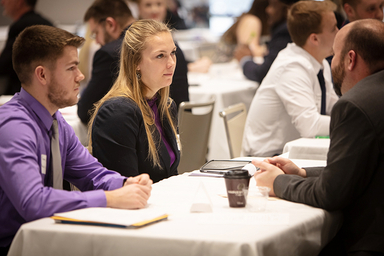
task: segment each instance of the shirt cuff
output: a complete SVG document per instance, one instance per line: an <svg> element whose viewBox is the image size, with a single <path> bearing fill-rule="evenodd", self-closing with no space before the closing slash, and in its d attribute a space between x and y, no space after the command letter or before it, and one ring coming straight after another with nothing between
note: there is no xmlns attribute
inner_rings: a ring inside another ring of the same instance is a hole
<svg viewBox="0 0 384 256"><path fill-rule="evenodd" d="M275 179L273 184L273 188L275 195L281 198L282 198L283 192L286 184L285 177L287 175L278 175Z"/></svg>
<svg viewBox="0 0 384 256"><path fill-rule="evenodd" d="M92 191L87 191L82 193L85 195L87 203L87 207L106 207L107 205L107 203L105 193L103 190L96 190Z"/></svg>
<svg viewBox="0 0 384 256"><path fill-rule="evenodd" d="M110 180L108 187L108 190L114 190L122 187L123 186L124 186L125 181L127 178L128 177L120 176L122 177L115 178Z"/></svg>
<svg viewBox="0 0 384 256"><path fill-rule="evenodd" d="M302 181L306 178L296 175L284 174L279 174L274 181L273 186L273 188L275 195L281 198L289 200L292 200L292 190L289 189L289 187L294 187L296 186L298 182Z"/></svg>

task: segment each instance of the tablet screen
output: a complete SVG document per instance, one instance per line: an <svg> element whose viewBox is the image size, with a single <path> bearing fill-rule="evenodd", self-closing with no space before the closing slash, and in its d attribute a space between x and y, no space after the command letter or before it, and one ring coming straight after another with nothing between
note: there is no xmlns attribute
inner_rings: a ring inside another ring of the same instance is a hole
<svg viewBox="0 0 384 256"><path fill-rule="evenodd" d="M252 161L228 160L211 160L202 166L200 170L202 172L213 172L217 173L217 172L221 173L225 173L227 171L234 169L239 169L243 168L246 164L250 163Z"/></svg>

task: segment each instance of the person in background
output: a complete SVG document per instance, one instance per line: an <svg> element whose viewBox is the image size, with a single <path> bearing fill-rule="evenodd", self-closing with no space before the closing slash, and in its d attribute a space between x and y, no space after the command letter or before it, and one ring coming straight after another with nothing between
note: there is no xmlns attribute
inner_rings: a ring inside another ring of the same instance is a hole
<svg viewBox="0 0 384 256"><path fill-rule="evenodd" d="M188 28L185 23L184 19L180 17L178 10L180 6L180 2L177 0L166 0L167 10L167 14L165 19L165 23L177 30L183 30L188 29Z"/></svg>
<svg viewBox="0 0 384 256"><path fill-rule="evenodd" d="M279 52L286 47L288 43L292 42L291 38L288 31L286 21L288 7L297 1L295 0L268 0L269 3L266 9L266 11L268 18L267 20L271 30L271 39L267 46L268 54L264 56L263 62L260 64L254 62L252 52L248 45L238 45L233 56L240 62L244 75L249 79L261 83Z"/></svg>
<svg viewBox="0 0 384 256"><path fill-rule="evenodd" d="M352 21L355 21L361 19L366 19L370 18L375 19L382 21L383 17L384 0L341 0L341 2L345 15L346 13L347 19L343 20L341 25L339 28L347 24ZM331 54L327 59L330 64L331 64L333 57ZM337 12L335 12L337 19L338 17ZM339 18L338 23L342 20Z"/></svg>
<svg viewBox="0 0 384 256"><path fill-rule="evenodd" d="M169 2L166 0L138 0L139 14L139 19L152 19L163 22L173 29L180 30L187 29L184 20L178 16L177 12L173 12L169 9L167 3ZM175 0L171 0L170 2Z"/></svg>
<svg viewBox="0 0 384 256"><path fill-rule="evenodd" d="M335 15L337 22L338 25L337 25L339 29L342 27L346 19L346 16L342 6L341 0L330 0L335 3L337 7L334 13L335 13Z"/></svg>
<svg viewBox="0 0 384 256"><path fill-rule="evenodd" d="M34 11L37 0L1 0L1 4L4 9L3 15L10 17L13 21L9 29L8 33L8 37L4 48L0 56L0 79L2 79L5 87L4 94L8 95L12 95L15 93L20 91L21 84L13 68L12 59L12 48L15 41L20 32L26 28L33 25L48 25L52 26L52 23Z"/></svg>
<svg viewBox="0 0 384 256"><path fill-rule="evenodd" d="M132 209L145 207L150 194L152 182L146 174L128 178L105 168L81 145L72 128L64 119L58 109L77 104L80 82L84 77L78 68L78 48L85 40L58 28L42 25L27 27L16 39L13 49L13 61L15 70L21 82L22 88L12 99L0 107L0 254L6 254L14 236L22 224L37 219L51 216L55 213L90 207L107 207ZM63 179L76 186L80 191L62 191Z"/></svg>
<svg viewBox="0 0 384 256"><path fill-rule="evenodd" d="M384 109L384 39L384 23L373 19L366 19L352 22L342 28L336 36L333 47L334 55L332 63L332 72L336 90L341 97L332 110L330 130L330 146L325 167L318 167L301 169L287 159L279 157L268 159L263 162L253 160L254 165L262 169L254 175L258 186L266 186L271 188L270 195L275 195L284 199L317 207L330 211L343 211L343 222L337 235L323 250L320 255L335 255L339 256L348 255L384 255L384 188L383 184L384 176L384 127L383 123Z"/></svg>
<svg viewBox="0 0 384 256"><path fill-rule="evenodd" d="M180 103L185 101L189 101L189 86L187 74L188 70L188 65L183 52L176 43L177 50L176 53L177 62L176 67L174 74L173 81L170 87L170 96L175 102L178 109ZM166 0L138 0L139 12L140 19L153 19L166 24L167 10ZM174 29L173 24L168 24L172 30Z"/></svg>
<svg viewBox="0 0 384 256"><path fill-rule="evenodd" d="M331 54L333 41L338 30L335 16L333 12L337 5L329 1L320 2L314 1L300 1L291 7L288 14L288 28L293 42L280 52L260 86L252 102L247 116L242 147L242 156L272 156L276 154L281 154L284 146L289 141L303 137L314 137L318 135L329 135L330 114L333 106L338 98L333 89L330 67L325 58Z"/></svg>
<svg viewBox="0 0 384 256"><path fill-rule="evenodd" d="M101 99L111 88L119 72L119 59L121 46L126 30L131 23L135 20L132 16L130 10L124 0L96 0L88 9L84 17L84 21L88 23L90 30L97 43L102 46L95 54L93 59L91 79L82 93L78 105L78 116L84 124L88 124L95 103Z"/></svg>
<svg viewBox="0 0 384 256"><path fill-rule="evenodd" d="M342 4L347 17L345 24L347 24L350 22L355 21L361 19L376 19L382 21L383 21L383 15L384 1L382 0L342 0Z"/></svg>
<svg viewBox="0 0 384 256"><path fill-rule="evenodd" d="M173 41L171 33L166 24L153 20L140 20L133 23L127 31L124 38L121 51L120 73L111 90L96 104L96 108L91 120L89 130L90 136L89 147L96 158L106 167L117 171L126 176L132 176L144 173L148 173L151 179L155 182L178 174L177 169L180 158L177 139L177 110L176 105L169 97L169 90L175 70L176 62L176 47Z"/></svg>
<svg viewBox="0 0 384 256"><path fill-rule="evenodd" d="M223 35L221 39L225 44L229 46L236 47L236 45L247 45L251 51L253 56L263 57L266 53L267 50L265 46L260 44L260 40L261 36L265 36L269 35L269 32L267 20L267 16L265 10L268 5L268 0L254 0L252 5L250 9L247 13L242 14L237 20ZM231 51L231 58L233 54L233 51Z"/></svg>
<svg viewBox="0 0 384 256"><path fill-rule="evenodd" d="M80 62L78 67L85 77L83 81L82 79L80 90L80 94L84 89L90 79L92 69L90 63L92 63L94 53L100 48L99 45L97 45L92 37L93 37L91 30L89 28L89 24L87 24L86 27L84 36L85 42L82 46L79 51L79 60ZM92 50L93 50L95 46L98 47L92 54ZM86 83L85 85L83 84Z"/></svg>

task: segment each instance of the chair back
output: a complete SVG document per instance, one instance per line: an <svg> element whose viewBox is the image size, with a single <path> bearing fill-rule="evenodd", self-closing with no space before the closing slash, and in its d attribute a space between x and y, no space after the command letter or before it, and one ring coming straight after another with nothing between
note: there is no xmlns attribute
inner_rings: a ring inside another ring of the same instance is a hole
<svg viewBox="0 0 384 256"><path fill-rule="evenodd" d="M208 102L200 103L184 102L180 103L178 115L178 123L179 135L181 146L181 156L178 168L179 174L192 171L200 168L206 161L206 157L208 149L208 142L215 99Z"/></svg>
<svg viewBox="0 0 384 256"><path fill-rule="evenodd" d="M232 158L239 157L241 152L243 135L247 114L247 110L244 103L240 103L235 105L230 106L219 112L219 116L223 117L229 149L231 159Z"/></svg>

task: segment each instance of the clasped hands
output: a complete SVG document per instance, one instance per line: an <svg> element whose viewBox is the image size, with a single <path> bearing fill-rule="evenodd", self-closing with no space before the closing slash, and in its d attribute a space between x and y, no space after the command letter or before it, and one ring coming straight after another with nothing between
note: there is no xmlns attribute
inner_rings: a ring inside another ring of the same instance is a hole
<svg viewBox="0 0 384 256"><path fill-rule="evenodd" d="M106 198L107 202L107 207L115 208L128 209L136 209L143 208L147 205L147 201L150 196L152 187L151 187L153 183L148 174L143 174L133 177L129 177L124 184L125 185L121 188L110 191L105 191Z"/></svg>
<svg viewBox="0 0 384 256"><path fill-rule="evenodd" d="M268 51L265 45L252 45L254 44L247 45L243 44L239 44L235 49L234 54L234 58L238 61L240 62L242 58L248 56L253 58L254 57L264 57L268 52Z"/></svg>
<svg viewBox="0 0 384 256"><path fill-rule="evenodd" d="M302 177L306 177L306 173L305 169L300 168L296 165L290 160L286 158L280 157L275 157L271 158L267 158L263 160L265 161L252 160L252 162L256 167L260 168L254 175L256 182L257 186L265 186L271 188L269 195L274 197L275 195L273 188L273 184L277 176L283 174L298 175Z"/></svg>
<svg viewBox="0 0 384 256"><path fill-rule="evenodd" d="M234 52L234 58L238 61L240 61L243 57L248 56L253 57L252 54L252 52L248 45L247 45L242 44L237 46Z"/></svg>

